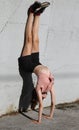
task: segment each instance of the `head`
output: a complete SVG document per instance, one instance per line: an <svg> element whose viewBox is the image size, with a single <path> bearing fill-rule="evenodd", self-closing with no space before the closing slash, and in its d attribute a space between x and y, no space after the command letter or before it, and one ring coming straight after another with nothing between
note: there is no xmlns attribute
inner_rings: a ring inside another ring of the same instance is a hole
<svg viewBox="0 0 79 130"><path fill-rule="evenodd" d="M31 108L33 111L38 103L38 99L37 94L35 88L34 89L32 95Z"/></svg>

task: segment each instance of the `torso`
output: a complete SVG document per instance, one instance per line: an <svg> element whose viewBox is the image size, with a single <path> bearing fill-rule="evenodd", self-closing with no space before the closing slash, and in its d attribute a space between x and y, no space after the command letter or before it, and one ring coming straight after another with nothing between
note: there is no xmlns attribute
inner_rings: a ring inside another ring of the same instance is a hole
<svg viewBox="0 0 79 130"><path fill-rule="evenodd" d="M42 97L45 98L47 94L43 94L43 93L47 93L49 84L50 84L49 75L50 77L50 72L48 68L48 67L41 65L39 65L35 67L34 72L37 76L37 90L41 89L42 93Z"/></svg>

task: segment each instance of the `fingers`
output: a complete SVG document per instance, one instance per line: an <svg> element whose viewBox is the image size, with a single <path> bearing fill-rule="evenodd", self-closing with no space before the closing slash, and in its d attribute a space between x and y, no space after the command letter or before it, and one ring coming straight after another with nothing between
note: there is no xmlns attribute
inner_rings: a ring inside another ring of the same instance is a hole
<svg viewBox="0 0 79 130"><path fill-rule="evenodd" d="M42 123L37 120L36 120L31 121L35 124L40 124Z"/></svg>
<svg viewBox="0 0 79 130"><path fill-rule="evenodd" d="M44 115L43 117L46 119L51 119L53 118L49 115Z"/></svg>

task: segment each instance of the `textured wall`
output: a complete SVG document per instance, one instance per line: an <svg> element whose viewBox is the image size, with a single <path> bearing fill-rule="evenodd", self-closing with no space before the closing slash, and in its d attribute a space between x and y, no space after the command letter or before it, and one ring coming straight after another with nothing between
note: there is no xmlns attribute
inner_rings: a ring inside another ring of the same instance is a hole
<svg viewBox="0 0 79 130"><path fill-rule="evenodd" d="M40 57L42 62L48 66L54 75L55 77L55 83L56 99L57 103L63 102L67 102L72 101L78 98L79 96L79 44L79 0L54 0L54 3L50 0L51 4L51 6L45 10L45 12L41 15L40 22L39 36L40 38ZM19 57L20 53L23 43L23 36L25 24L27 16L27 10L29 6L34 0L0 0L0 115L15 110L17 110L19 98L21 92L22 82L21 78L18 73L18 69L17 58ZM49 96L48 96L44 103L46 105L44 106L49 105ZM43 0L38 0L41 1Z"/></svg>

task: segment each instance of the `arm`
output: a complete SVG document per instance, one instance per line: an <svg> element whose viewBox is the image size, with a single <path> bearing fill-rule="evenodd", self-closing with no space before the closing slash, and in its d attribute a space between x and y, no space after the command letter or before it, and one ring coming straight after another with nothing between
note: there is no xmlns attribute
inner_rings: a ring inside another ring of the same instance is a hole
<svg viewBox="0 0 79 130"><path fill-rule="evenodd" d="M44 117L48 119L52 119L54 113L55 105L55 95L54 86L52 86L50 91L51 99L50 114L49 115L45 115L44 113Z"/></svg>
<svg viewBox="0 0 79 130"><path fill-rule="evenodd" d="M53 85L51 91L50 89L51 99L51 103L50 114L50 118L52 118L54 113L55 105L55 94L54 87Z"/></svg>
<svg viewBox="0 0 79 130"><path fill-rule="evenodd" d="M37 92L39 103L39 113L38 118L38 122L41 123L42 114L43 108L43 104L42 97L41 90L37 91Z"/></svg>
<svg viewBox="0 0 79 130"><path fill-rule="evenodd" d="M37 84L36 91L38 97L39 105L39 110L37 123L41 123L42 114L43 108L43 104L42 97L41 88L40 90Z"/></svg>

